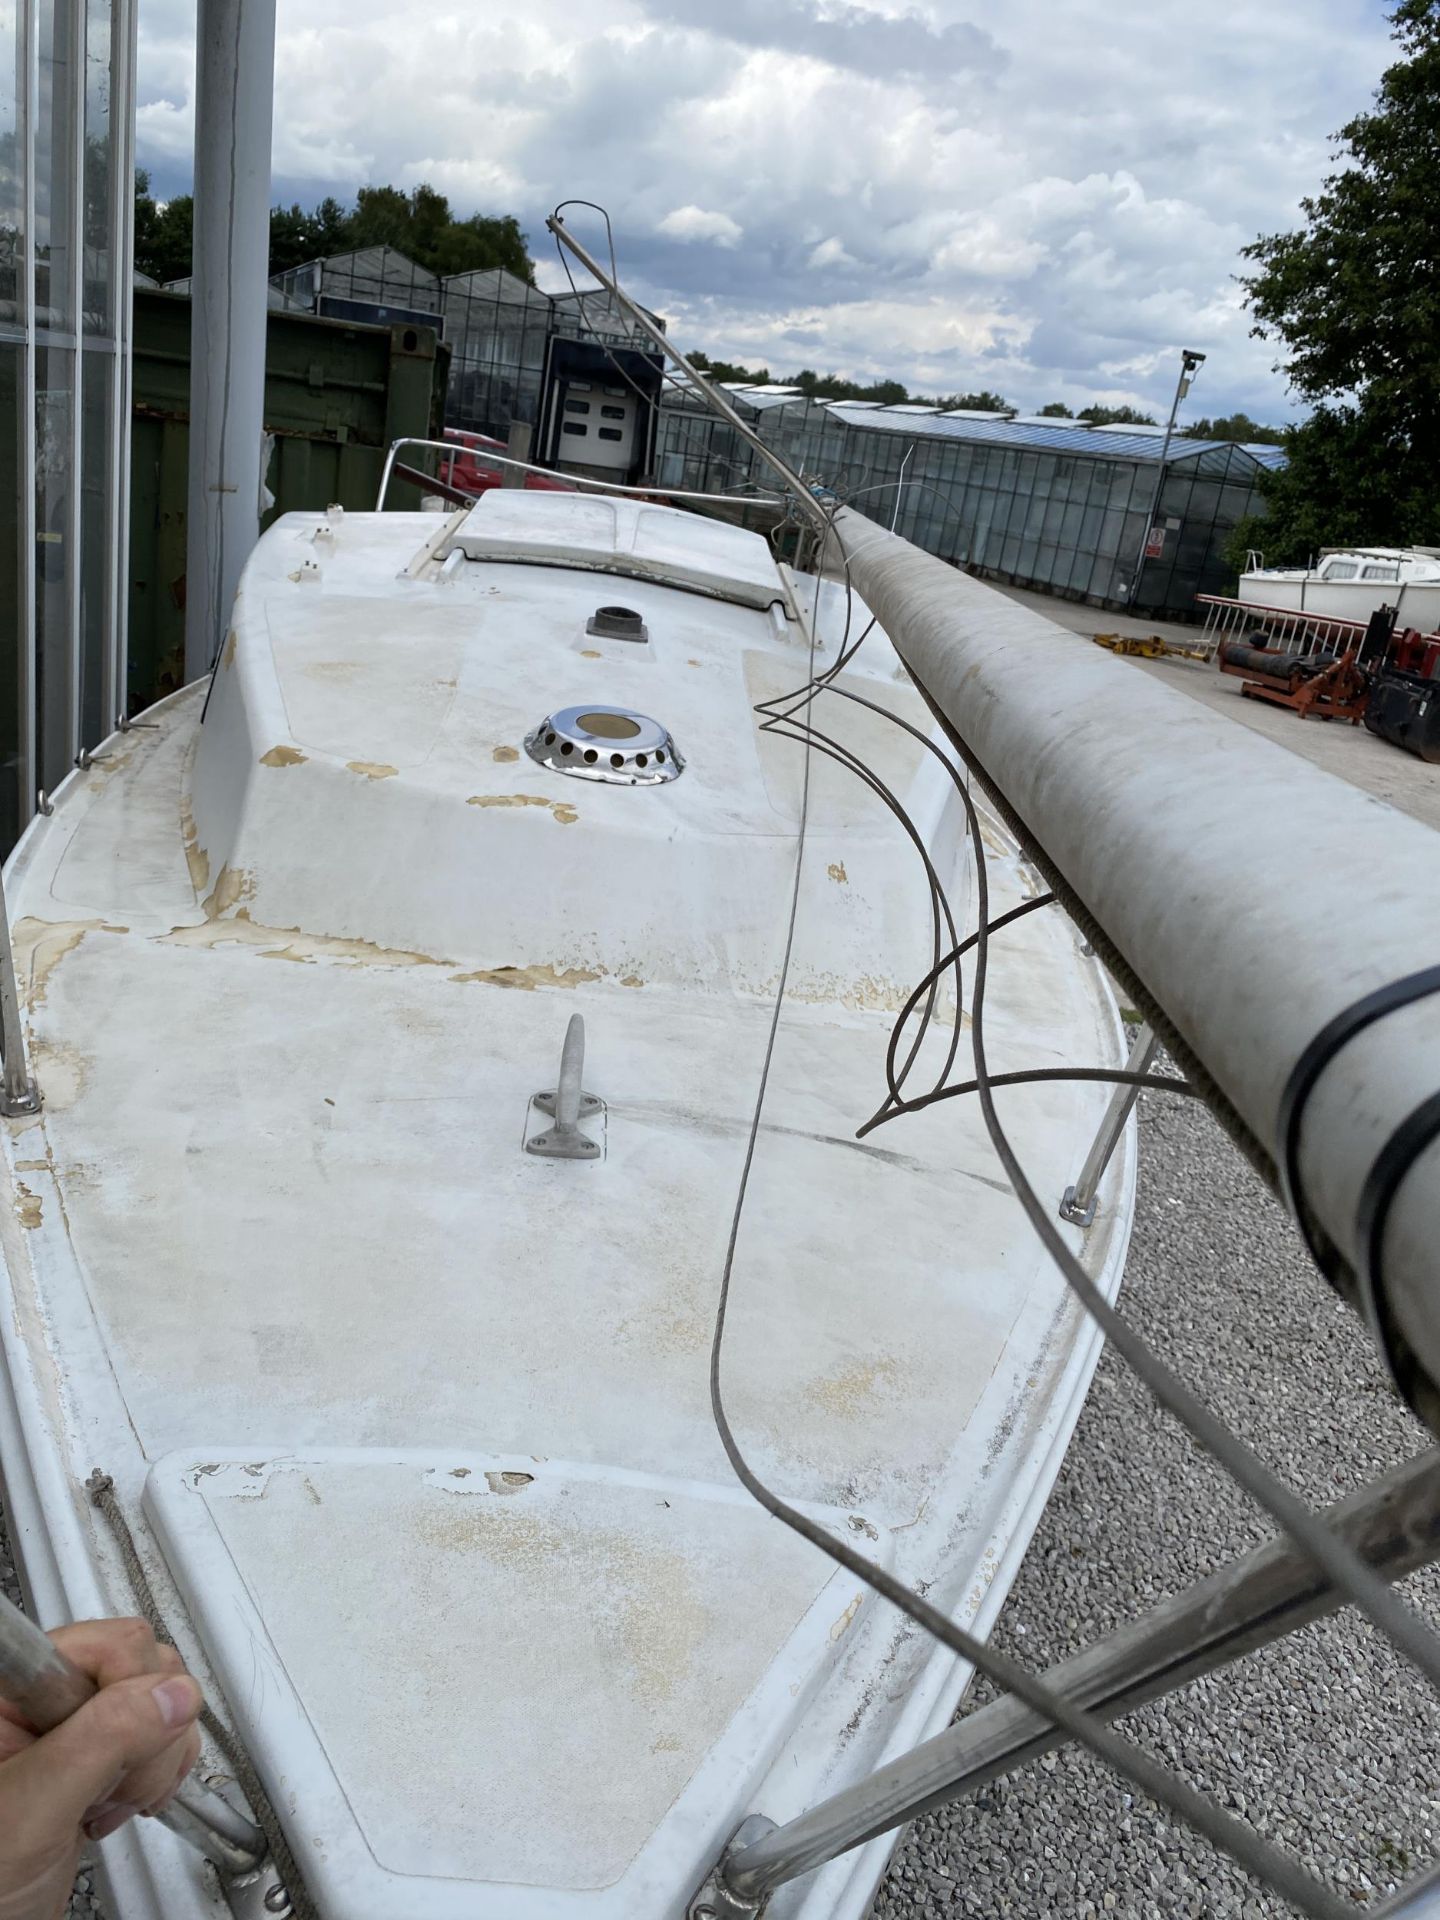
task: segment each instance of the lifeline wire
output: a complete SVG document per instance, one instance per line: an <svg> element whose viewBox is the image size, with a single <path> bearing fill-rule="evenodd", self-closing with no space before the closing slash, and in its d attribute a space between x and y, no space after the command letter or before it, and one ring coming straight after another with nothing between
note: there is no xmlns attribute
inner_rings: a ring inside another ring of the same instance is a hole
<svg viewBox="0 0 1440 1920"><path fill-rule="evenodd" d="M1026 1178L989 1100L983 1040L983 986L988 957L988 930L977 937L976 985L972 1021L979 1102L993 1144L1039 1237L1070 1285L1152 1392L1288 1532L1338 1588L1361 1607L1440 1692L1440 1642L1354 1551L1332 1534L1325 1521L1283 1486L1148 1349L1089 1279ZM966 807L977 868L978 921L984 931L988 918L988 877L978 819L970 794L933 742L927 742L950 773ZM889 709L875 708L922 741L926 738ZM966 748L947 725L952 743L963 756ZM844 696L875 707L852 692L836 688Z"/></svg>
<svg viewBox="0 0 1440 1920"><path fill-rule="evenodd" d="M1351 1910L1243 1825L1117 1739L1108 1728L1007 1658L994 1653L888 1575L772 1494L748 1467L729 1426L720 1389L719 1366L735 1253L793 950L809 803L810 743L807 739L794 879L783 959L721 1279L711 1359L711 1401L719 1436L737 1476L764 1508L846 1567L977 1667L1114 1764L1302 1908L1331 1920ZM1339 1590L1358 1603L1440 1690L1440 1646L1365 1563L1266 1470L1150 1351L1098 1290L1065 1244L1027 1180L994 1111L983 1041L983 996L988 957L988 884L978 815L965 783L945 761L966 810L977 870L978 934L972 1021L979 1101L988 1133L1026 1213L1072 1289L1155 1395L1275 1517ZM853 589L848 555L830 514L819 555L835 533L845 567L848 639ZM819 596L810 626L812 684Z"/></svg>
<svg viewBox="0 0 1440 1920"><path fill-rule="evenodd" d="M808 807L809 726L805 726L806 778L785 955L721 1281L711 1362L711 1403L722 1442L737 1476L764 1508L858 1576L947 1645L1105 1757L1253 1871L1313 1915L1345 1911L1324 1888L1244 1826L1129 1748L1124 1741L1003 1656L995 1655L889 1576L772 1494L745 1463L725 1414L720 1382L720 1360L735 1254L793 946ZM953 766L940 754L965 805L977 870L979 932L972 1020L979 1078L962 1090L978 1092L987 1130L1027 1214L1070 1285L1153 1392L1281 1522L1341 1589L1368 1608L1376 1585L1385 1603L1381 1624L1429 1673L1428 1636L1364 1563L1265 1470L1152 1355L1095 1287L1068 1249L1021 1170L989 1097L993 1086L1028 1079L1093 1078L1194 1092L1184 1083L1092 1069L1064 1069L1019 1076L989 1076L984 1051L983 1014L989 931L985 849L974 804ZM920 1105L962 1092L940 1088ZM821 688L815 689L798 703L807 706Z"/></svg>
<svg viewBox="0 0 1440 1920"><path fill-rule="evenodd" d="M1339 1920L1353 1911L1248 1828L1122 1740L1101 1721L1005 1655L1000 1654L943 1615L937 1608L773 1493L749 1467L727 1418L721 1384L721 1359L736 1252L792 958L808 822L810 753L807 741L793 882L781 966L722 1270L711 1351L709 1394L718 1435L737 1478L767 1512L843 1566L961 1657L1135 1780L1142 1788L1291 1899L1302 1910L1323 1920ZM981 866L977 881L982 929L989 911L983 871L984 851L973 802L958 779ZM982 1010L986 939L978 941L976 1019Z"/></svg>

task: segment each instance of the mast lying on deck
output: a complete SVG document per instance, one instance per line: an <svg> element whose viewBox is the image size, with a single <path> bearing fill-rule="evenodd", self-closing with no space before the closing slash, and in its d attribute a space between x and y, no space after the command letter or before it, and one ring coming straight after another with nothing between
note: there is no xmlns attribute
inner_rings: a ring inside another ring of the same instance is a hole
<svg viewBox="0 0 1440 1920"><path fill-rule="evenodd" d="M1149 677L1126 674L1046 621L845 508L835 523L850 581L874 612L929 700L1061 892L1187 1066L1260 1168L1277 1179L1325 1276L1364 1313L1402 1391L1434 1432L1440 1432L1440 1306L1435 1299L1440 1187L1440 835Z"/></svg>

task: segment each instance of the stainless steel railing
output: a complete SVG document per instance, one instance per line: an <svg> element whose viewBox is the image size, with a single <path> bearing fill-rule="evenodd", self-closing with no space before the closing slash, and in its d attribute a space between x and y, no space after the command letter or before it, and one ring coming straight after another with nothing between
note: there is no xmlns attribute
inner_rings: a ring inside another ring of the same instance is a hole
<svg viewBox="0 0 1440 1920"><path fill-rule="evenodd" d="M587 489L606 494L657 501L785 508L787 501L779 495L756 492L736 493L695 492L656 485L639 487L563 472L482 449L469 448L452 442L404 436L391 444L382 474L375 510L385 511L385 501L401 448L427 448L446 455L453 479L454 468L468 459L475 464L540 476L577 490Z"/></svg>

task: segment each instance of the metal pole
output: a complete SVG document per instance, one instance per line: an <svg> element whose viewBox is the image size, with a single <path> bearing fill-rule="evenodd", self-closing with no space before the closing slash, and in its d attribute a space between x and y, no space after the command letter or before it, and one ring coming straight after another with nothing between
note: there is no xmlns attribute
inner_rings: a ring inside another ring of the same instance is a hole
<svg viewBox="0 0 1440 1920"><path fill-rule="evenodd" d="M1108 1722L1337 1609L1342 1603L1306 1554L1281 1538L1261 1547L1045 1673L1048 1684ZM1066 1735L1011 1695L985 1707L843 1793L726 1856L716 1878L735 1905L714 1910L748 1916L782 1884L941 1804L977 1791L987 1782L1065 1743ZM1392 1582L1440 1556L1440 1451L1431 1450L1328 1509L1331 1527Z"/></svg>
<svg viewBox="0 0 1440 1920"><path fill-rule="evenodd" d="M42 1102L38 1087L28 1070L13 950L3 883L0 881L0 1116L13 1117L39 1112Z"/></svg>
<svg viewBox="0 0 1440 1920"><path fill-rule="evenodd" d="M530 423L513 419L509 427L507 442L508 463L502 474L502 486L506 488L523 488L523 473L531 452L533 435L533 429Z"/></svg>
<svg viewBox="0 0 1440 1920"><path fill-rule="evenodd" d="M902 503L905 472L915 451L915 445L912 443L902 461L897 478L895 503L890 523L890 529L893 533L896 529Z"/></svg>
<svg viewBox="0 0 1440 1920"><path fill-rule="evenodd" d="M562 220L552 215L546 222L547 228L610 292L630 318L693 383L707 401L781 478L803 507L820 525L829 519L802 478L742 420L723 393L702 376L647 313L628 297L581 243L572 236Z"/></svg>
<svg viewBox="0 0 1440 1920"><path fill-rule="evenodd" d="M244 562L258 537L268 284L270 169L276 0L200 0L197 30L194 179L194 236L187 555L185 678L190 681L209 671L219 649Z"/></svg>
<svg viewBox="0 0 1440 1920"><path fill-rule="evenodd" d="M97 1690L87 1676L56 1647L46 1634L5 1596L0 1593L0 1695L18 1709L29 1726L41 1733L48 1732L85 1704ZM184 1785L160 1820L232 1875L255 1872L266 1855L265 1835L219 1797L192 1779Z"/></svg>
<svg viewBox="0 0 1440 1920"><path fill-rule="evenodd" d="M1187 393L1194 373L1206 355L1182 349L1182 367L1175 391L1164 437L1152 498L1141 537L1134 570L1127 593L1127 605L1134 606L1146 557L1146 549L1161 499L1169 451L1180 402Z"/></svg>
<svg viewBox="0 0 1440 1920"><path fill-rule="evenodd" d="M1089 1228L1094 1220L1098 1185L1141 1090L1139 1086L1121 1083L1114 1088L1099 1129L1075 1183L1066 1188L1059 1210L1060 1217L1070 1223ZM1143 1023L1137 1030L1126 1065L1126 1073L1141 1074L1147 1073L1159 1046L1158 1038Z"/></svg>

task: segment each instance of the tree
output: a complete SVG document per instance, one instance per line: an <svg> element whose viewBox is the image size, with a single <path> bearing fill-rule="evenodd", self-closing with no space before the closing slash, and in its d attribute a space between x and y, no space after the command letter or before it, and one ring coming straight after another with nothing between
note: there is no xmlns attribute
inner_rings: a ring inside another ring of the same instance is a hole
<svg viewBox="0 0 1440 1920"><path fill-rule="evenodd" d="M361 188L351 209L329 196L308 211L298 204L271 209L269 271L273 275L317 259L365 246L390 245L438 275L500 267L533 285L534 269L524 234L514 216L471 215L457 220L445 196L424 183L409 193L391 186ZM158 204L151 195L148 173L136 170L135 253L137 267L163 283L191 272L194 201L186 194Z"/></svg>
<svg viewBox="0 0 1440 1920"><path fill-rule="evenodd" d="M135 178L135 266L160 283L187 276L191 272L193 235L193 198L189 195L177 195L162 203L156 202L151 194L149 174L137 168Z"/></svg>
<svg viewBox="0 0 1440 1920"><path fill-rule="evenodd" d="M1259 237L1244 253L1257 270L1242 282L1258 336L1279 344L1291 389L1317 408L1311 419L1287 435L1288 466L1261 479L1269 512L1263 533L1268 560L1303 561L1314 548L1359 540L1369 544L1440 544L1440 285L1435 272L1440 191L1440 0L1404 0L1390 17L1402 58L1385 71L1371 110L1352 119L1333 139L1338 164L1316 195L1301 202L1303 224L1294 232Z"/></svg>
<svg viewBox="0 0 1440 1920"><path fill-rule="evenodd" d="M695 351L688 356L694 366L715 383L729 383L749 385L765 385L770 383L771 376L768 368L751 369L737 363L710 359L703 352Z"/></svg>
<svg viewBox="0 0 1440 1920"><path fill-rule="evenodd" d="M1095 426L1112 425L1141 425L1152 426L1157 424L1153 416L1136 410L1128 406L1111 407L1095 404L1081 410L1078 416L1079 421Z"/></svg>
<svg viewBox="0 0 1440 1920"><path fill-rule="evenodd" d="M488 217L476 214L457 221L447 197L423 182L408 195L395 187L365 187L359 191L349 225L349 247L388 245L396 248L428 270L441 275L502 267L533 285L534 269L523 234L514 216Z"/></svg>
<svg viewBox="0 0 1440 1920"><path fill-rule="evenodd" d="M1182 429L1180 436L1201 440L1282 446L1286 440L1286 430L1262 425L1254 421L1241 410L1232 415L1214 418L1203 418Z"/></svg>
<svg viewBox="0 0 1440 1920"><path fill-rule="evenodd" d="M978 392L957 393L937 398L933 403L946 410L962 410L982 412L1001 412L1010 410L1009 404L1004 397L989 390L982 390Z"/></svg>
<svg viewBox="0 0 1440 1920"><path fill-rule="evenodd" d="M1052 401L1042 406L1039 410L1039 417L1047 417L1071 419L1075 417L1071 409L1062 402Z"/></svg>
<svg viewBox="0 0 1440 1920"><path fill-rule="evenodd" d="M476 214L463 221L454 221L438 240L432 262L432 270L444 274L500 268L533 285L534 265L528 253L526 238L514 216L486 217Z"/></svg>

